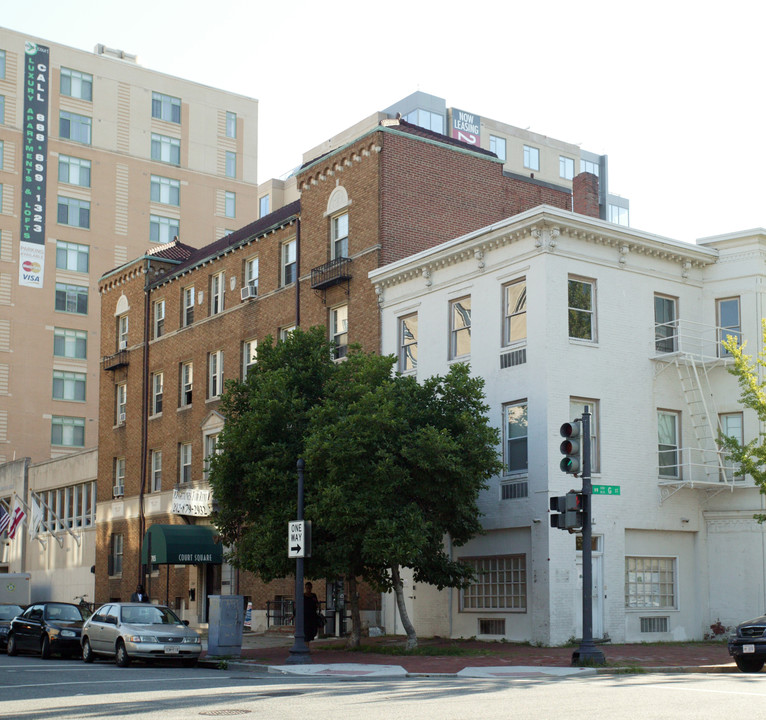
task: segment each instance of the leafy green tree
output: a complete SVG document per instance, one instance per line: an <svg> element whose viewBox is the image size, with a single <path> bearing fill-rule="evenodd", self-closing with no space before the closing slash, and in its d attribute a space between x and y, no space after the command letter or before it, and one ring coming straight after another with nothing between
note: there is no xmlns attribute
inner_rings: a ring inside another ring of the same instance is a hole
<svg viewBox="0 0 766 720"><path fill-rule="evenodd" d="M483 380L471 377L467 365L454 364L446 376L429 378L420 385L413 376L390 376L393 359L352 354L328 384L326 401L312 410L305 457L317 484L310 511L340 549L353 574L363 578L379 591L393 590L410 648L417 645L417 636L405 610L401 567L412 568L415 581L442 587L464 587L473 577L469 567L450 558L449 544L460 546L481 531L478 495L488 479L503 468L497 453L498 431L489 425L483 400ZM390 375L378 382L386 368ZM377 382L368 382L372 373Z"/></svg>
<svg viewBox="0 0 766 720"><path fill-rule="evenodd" d="M477 498L487 479L502 469L497 453L498 431L488 426L482 380L470 377L467 366L455 364L446 376L427 379L421 384L410 376L393 375L394 359L352 349L344 363L333 363L323 328L313 328L307 332L296 331L287 341L275 344L268 340L259 347L258 361L244 383L228 382L221 404L227 422L219 438L219 454L213 459L210 480L219 508L214 519L225 542L232 547L230 561L267 581L294 573L294 564L286 554L286 526L296 513L296 459L306 460L305 519L313 521L313 556L305 561L306 577L347 577L353 622L350 644L359 645L360 617L355 581L360 577L380 591L394 590L410 647L418 641L405 609L400 568L412 567L416 581L443 587L461 587L471 581L471 569L451 559L448 542L459 546L481 531Z"/></svg>
<svg viewBox="0 0 766 720"><path fill-rule="evenodd" d="M761 424L766 423L766 381L760 379L766 366L766 350L760 352L755 360L745 353L746 342L739 346L736 336L729 335L722 343L735 361L729 372L736 376L742 393L741 401L744 406L755 411ZM731 453L731 459L739 465L739 473L751 476L762 494L766 494L766 436L762 435L743 445L734 437L721 436L720 444ZM755 518L760 522L766 521L766 514L756 514ZM766 318L762 322L763 337L766 342Z"/></svg>

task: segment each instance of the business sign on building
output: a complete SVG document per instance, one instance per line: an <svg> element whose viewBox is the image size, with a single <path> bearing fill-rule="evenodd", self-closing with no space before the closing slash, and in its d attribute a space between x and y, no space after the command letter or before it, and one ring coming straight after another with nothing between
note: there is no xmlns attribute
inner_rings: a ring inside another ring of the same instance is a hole
<svg viewBox="0 0 766 720"><path fill-rule="evenodd" d="M48 131L49 125L49 80L50 52L48 47L27 41L25 45L23 140L21 197L21 223L19 261L19 285L38 288L43 288L45 249L45 223Z"/></svg>
<svg viewBox="0 0 766 720"><path fill-rule="evenodd" d="M452 123L451 128L451 137L470 145L480 147L480 126L481 120L480 116L453 108L452 107L451 114Z"/></svg>
<svg viewBox="0 0 766 720"><path fill-rule="evenodd" d="M208 489L186 489L182 490L174 489L172 500L171 513L186 516L205 517L211 515L212 511L211 502L211 491Z"/></svg>

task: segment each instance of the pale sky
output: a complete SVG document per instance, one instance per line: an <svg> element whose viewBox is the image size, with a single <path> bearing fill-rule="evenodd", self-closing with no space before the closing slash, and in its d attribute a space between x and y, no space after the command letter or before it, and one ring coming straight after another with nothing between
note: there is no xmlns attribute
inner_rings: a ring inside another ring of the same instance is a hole
<svg viewBox="0 0 766 720"><path fill-rule="evenodd" d="M301 162L302 153L349 126L419 89L441 97L454 107L579 145L585 150L609 154L610 190L631 200L631 227L682 241L765 226L764 182L766 163L763 36L766 23L766 5L754 0L731 0L725 3L646 0L640 3L587 0L489 1L470 3L414 1L407 3L299 0L228 0L218 3L172 0L0 0L0 26L91 52L97 42L137 55L141 66L259 99L259 182L283 174Z"/></svg>

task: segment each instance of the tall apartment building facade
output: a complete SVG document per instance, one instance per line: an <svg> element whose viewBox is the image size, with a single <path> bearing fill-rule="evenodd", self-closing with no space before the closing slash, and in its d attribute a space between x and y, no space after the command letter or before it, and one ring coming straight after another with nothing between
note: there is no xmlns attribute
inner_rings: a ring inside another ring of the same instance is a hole
<svg viewBox="0 0 766 720"><path fill-rule="evenodd" d="M224 564L209 521L212 505L205 467L225 420L217 409L225 380L246 378L248 367L257 361L257 344L269 335L281 340L295 327L325 326L340 361L351 342L376 351L380 346L379 302L367 274L375 268L433 246L454 235L464 233L546 202L571 213L572 191L534 179L508 177L495 155L403 121L387 120L303 167L296 175L301 198L198 250L173 242L105 274L98 283L102 301L96 595L98 602L129 595L151 553L160 568L149 576L151 597L172 602L191 622L205 622L205 598L212 593L240 592L254 602L254 627L265 624L266 603L292 593L291 581L264 586ZM597 213L597 181L587 173L575 180L574 207ZM184 557L157 554L147 548L168 545L153 534L186 536ZM366 612L375 613L375 597L366 599Z"/></svg>
<svg viewBox="0 0 766 720"><path fill-rule="evenodd" d="M97 280L105 272L178 235L194 237L189 241L203 246L243 224L242 218L254 216L257 200L257 101L143 68L132 55L98 46L90 53L0 28L0 462L26 456L37 462L97 445L100 316Z"/></svg>
<svg viewBox="0 0 766 720"><path fill-rule="evenodd" d="M465 590L440 590L421 584L406 601L419 633L561 644L582 633L582 535L550 527L549 499L583 487L580 478L561 472L560 426L590 410L592 482L601 493L592 495L593 635L621 642L700 640L719 622L728 628L762 613L766 599L766 529L753 518L763 511L763 497L751 478L740 474L718 443L719 433L744 441L760 438L762 427L755 412L742 407L737 379L728 372L733 361L720 342L729 335L748 344L748 355L762 353L764 229L704 239L691 245L542 206L383 267L370 274L382 307L382 352L399 355L399 370L422 378L445 373L452 362L468 362L474 375L484 378L490 419L501 432L505 472L492 479L480 498L484 534L448 552L473 566L478 581ZM395 626L394 599L384 598L385 627Z"/></svg>

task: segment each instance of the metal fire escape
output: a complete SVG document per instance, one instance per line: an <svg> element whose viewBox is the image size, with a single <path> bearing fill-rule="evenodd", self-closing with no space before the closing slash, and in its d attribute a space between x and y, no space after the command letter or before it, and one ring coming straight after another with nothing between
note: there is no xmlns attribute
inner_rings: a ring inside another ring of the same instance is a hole
<svg viewBox="0 0 766 720"><path fill-rule="evenodd" d="M654 359L656 363L655 377L674 367L686 407L687 422L692 427L693 443L690 447L678 447L675 477L669 477L673 470L660 474L660 497L662 502L683 488L698 488L711 495L734 488L736 474L725 452L720 449L718 443L720 425L710 373L732 362L720 343L722 329L693 322L677 320L671 323L655 325Z"/></svg>

